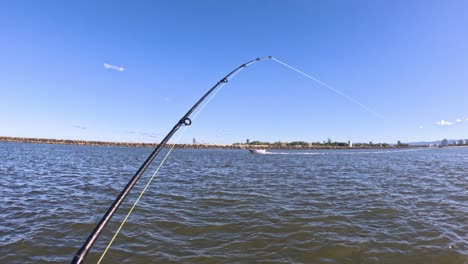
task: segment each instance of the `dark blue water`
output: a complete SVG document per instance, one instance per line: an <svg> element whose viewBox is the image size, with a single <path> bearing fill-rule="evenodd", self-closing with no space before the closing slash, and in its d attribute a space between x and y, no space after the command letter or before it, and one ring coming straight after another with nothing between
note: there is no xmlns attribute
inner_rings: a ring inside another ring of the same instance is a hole
<svg viewBox="0 0 468 264"><path fill-rule="evenodd" d="M274 155L253 155L241 150L175 150L131 216L104 259L103 263L123 262L128 263L468 263L468 148L443 148L401 152L365 151L346 151L286 152ZM0 263L63 263L69 262L118 193L152 150L143 148L124 148L0 143ZM143 178L96 244L88 258L89 263L95 263L150 175Z"/></svg>

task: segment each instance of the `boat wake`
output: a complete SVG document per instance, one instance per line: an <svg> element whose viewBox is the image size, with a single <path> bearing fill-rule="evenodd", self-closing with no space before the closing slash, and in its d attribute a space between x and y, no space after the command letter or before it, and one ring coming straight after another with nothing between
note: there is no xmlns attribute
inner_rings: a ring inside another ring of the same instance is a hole
<svg viewBox="0 0 468 264"><path fill-rule="evenodd" d="M268 152L268 151L264 153L268 155L320 155L325 154L327 153L311 152Z"/></svg>
<svg viewBox="0 0 468 264"><path fill-rule="evenodd" d="M385 154L392 153L411 152L424 150L428 150L426 149L411 149L407 150L396 150L374 151L343 151L337 152L339 151L315 152L303 152L299 151L283 152L273 152L267 151L263 154L268 155L350 155L371 154Z"/></svg>

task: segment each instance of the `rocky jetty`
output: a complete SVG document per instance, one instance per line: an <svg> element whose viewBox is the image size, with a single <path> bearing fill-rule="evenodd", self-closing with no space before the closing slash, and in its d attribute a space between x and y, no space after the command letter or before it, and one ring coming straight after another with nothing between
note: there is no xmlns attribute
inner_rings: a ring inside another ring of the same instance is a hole
<svg viewBox="0 0 468 264"><path fill-rule="evenodd" d="M141 147L152 148L156 147L159 143L146 143L124 142L91 141L79 140L52 139L38 138L10 137L0 136L0 142L36 143L37 144L57 144L72 145L95 146L129 147ZM238 144L227 145L217 144L176 144L174 148L195 149L257 149L280 150L303 150L326 149L350 149L350 147L346 146L313 145L303 146L298 145L294 146L288 145L279 146L275 145L260 145ZM354 149L378 149L401 148L406 148L413 147L415 146L401 145L377 145L357 144L351 148Z"/></svg>
<svg viewBox="0 0 468 264"><path fill-rule="evenodd" d="M159 145L157 143L148 143L126 142L118 142L96 141L74 140L56 139L34 138L14 137L10 137L0 136L0 142L10 142L25 143L48 144L78 145L89 146L102 146L125 147L142 147L153 148ZM231 145L207 144L176 144L175 148L210 149L241 149L244 147Z"/></svg>

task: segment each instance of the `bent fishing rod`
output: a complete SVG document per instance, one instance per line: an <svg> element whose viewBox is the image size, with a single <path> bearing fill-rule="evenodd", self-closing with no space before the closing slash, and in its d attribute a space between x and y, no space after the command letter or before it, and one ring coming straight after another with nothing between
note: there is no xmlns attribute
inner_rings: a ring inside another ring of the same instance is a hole
<svg viewBox="0 0 468 264"><path fill-rule="evenodd" d="M192 123L190 116L210 94L220 86L226 83L236 74L248 66L255 63L263 60L272 59L272 56L257 58L241 65L232 71L219 81L200 98L190 109L176 124L172 129L157 146L137 171L124 188L104 215L89 236L81 248L76 254L71 263L74 264L79 264L83 263L91 248L93 246L105 227L136 183L144 173L155 158L165 146L167 143L178 130L181 126L190 126Z"/></svg>

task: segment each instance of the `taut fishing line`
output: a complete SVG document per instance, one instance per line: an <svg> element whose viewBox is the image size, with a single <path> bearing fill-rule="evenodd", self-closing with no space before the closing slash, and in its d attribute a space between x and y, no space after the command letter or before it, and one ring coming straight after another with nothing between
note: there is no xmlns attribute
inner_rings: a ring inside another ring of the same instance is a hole
<svg viewBox="0 0 468 264"><path fill-rule="evenodd" d="M208 98L208 99L193 116L192 119L196 118L219 92L226 83L245 68L250 65L263 60L271 59L317 82L323 86L337 93L351 101L359 105L375 115L381 117L383 117L368 107L338 90L303 72L283 62L269 56L269 57L258 58L241 65L232 71L219 81L200 98L190 109L176 124L172 129L157 146L130 180L101 219L88 238L77 253L71 263L78 264L83 263L87 255L106 225L110 220L131 190L150 165L154 159L160 152L162 148L166 146L173 135L177 132L180 127L185 126L160 163L131 207L127 214L100 257L97 263L101 262L124 225L153 180L154 180L157 174L184 133L193 121L189 118L194 111Z"/></svg>
<svg viewBox="0 0 468 264"><path fill-rule="evenodd" d="M275 58L271 59L290 69L297 72L306 77L320 84L330 90L346 98L352 102L362 107L374 115L378 117L383 119L384 117L370 108L356 100L340 91L337 89L313 77L294 67Z"/></svg>

